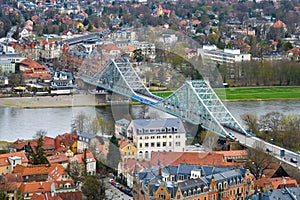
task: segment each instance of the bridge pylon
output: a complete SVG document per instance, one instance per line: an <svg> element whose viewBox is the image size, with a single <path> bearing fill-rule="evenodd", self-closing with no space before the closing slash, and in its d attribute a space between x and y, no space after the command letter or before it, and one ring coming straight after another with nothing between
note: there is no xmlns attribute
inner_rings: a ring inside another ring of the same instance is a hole
<svg viewBox="0 0 300 200"><path fill-rule="evenodd" d="M246 131L242 127L231 114L214 91L209 84L209 83L204 80L189 80L172 94L168 97L161 101L155 105L158 109L163 110L169 113L194 124L200 124L204 128L217 134L223 137L228 136L230 129L246 134Z"/></svg>

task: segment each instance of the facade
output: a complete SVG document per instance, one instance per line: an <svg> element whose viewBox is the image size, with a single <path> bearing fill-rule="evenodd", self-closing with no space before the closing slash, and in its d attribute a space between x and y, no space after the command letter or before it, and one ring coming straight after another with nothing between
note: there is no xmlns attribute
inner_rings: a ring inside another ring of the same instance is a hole
<svg viewBox="0 0 300 200"><path fill-rule="evenodd" d="M90 142L92 138L94 138L96 135L95 134L83 133L78 135L77 148L77 153L81 153L85 150L83 149L88 149L89 147Z"/></svg>
<svg viewBox="0 0 300 200"><path fill-rule="evenodd" d="M28 164L28 160L24 152L16 152L12 153L2 154L0 156L0 174L8 174L12 173L16 166L18 165L27 166Z"/></svg>
<svg viewBox="0 0 300 200"><path fill-rule="evenodd" d="M115 123L115 136L119 139L123 137L126 137L126 130L130 122L129 120L125 119L119 119L121 120L117 120Z"/></svg>
<svg viewBox="0 0 300 200"><path fill-rule="evenodd" d="M125 141L124 139L119 141L119 145L122 161L124 161L128 159L136 159L137 153L136 154L137 150L136 148L131 142Z"/></svg>
<svg viewBox="0 0 300 200"><path fill-rule="evenodd" d="M19 63L24 59L26 58L20 55L21 54L11 53L3 53L1 54L0 55L0 60L8 60L12 62L13 63Z"/></svg>
<svg viewBox="0 0 300 200"><path fill-rule="evenodd" d="M239 62L250 61L251 59L251 54L247 54L241 53L239 49L227 49L221 50L217 49L217 47L213 45L213 46L204 45L203 48L203 54L204 60L211 60L212 62L221 64L223 63L227 63L231 64Z"/></svg>
<svg viewBox="0 0 300 200"><path fill-rule="evenodd" d="M148 170L148 173L140 172L133 189L134 198L139 199L143 197L141 196L146 196L150 199L157 199L192 200L198 199L205 200L213 200L226 199L231 200L236 199L245 200L247 195L251 195L254 191L253 186L253 177L251 173L247 170L243 168L227 169L226 171L218 172L213 172L208 175L203 175L199 177L192 179L188 179L181 182L176 182L162 179L165 169L160 168L157 175L153 174L153 170Z"/></svg>
<svg viewBox="0 0 300 200"><path fill-rule="evenodd" d="M150 57L148 58L153 59L156 57L156 47L154 43L152 43L145 41L142 42L138 41L134 41L132 45L137 49L141 49L142 51L142 55L146 57Z"/></svg>
<svg viewBox="0 0 300 200"><path fill-rule="evenodd" d="M90 151L86 150L86 166L87 174L90 175L96 175L96 161L93 155ZM71 161L71 165L72 163L73 162L77 162L83 165L84 165L84 153L79 154L75 155Z"/></svg>
<svg viewBox="0 0 300 200"><path fill-rule="evenodd" d="M151 159L151 152L156 151L162 151L183 152L185 148L186 136L186 132L184 127L180 119L176 118L167 118L163 119L142 119L132 120L127 129L127 137L133 139L133 143L137 149L137 159L143 159L147 160Z"/></svg>
<svg viewBox="0 0 300 200"><path fill-rule="evenodd" d="M16 69L15 71L15 63L12 62L8 60L0 60L0 70L1 72L10 73L15 73Z"/></svg>

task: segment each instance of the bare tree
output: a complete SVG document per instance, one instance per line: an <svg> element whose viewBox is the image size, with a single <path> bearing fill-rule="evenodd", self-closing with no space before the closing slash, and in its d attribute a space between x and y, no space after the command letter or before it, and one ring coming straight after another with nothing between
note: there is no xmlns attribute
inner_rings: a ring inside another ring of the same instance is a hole
<svg viewBox="0 0 300 200"><path fill-rule="evenodd" d="M246 151L248 151L248 159L246 163L246 166L249 167L249 168L251 172L255 177L257 179L261 178L263 174L266 169L270 169L272 163L275 163L275 161L273 157L265 152L265 147L263 143L257 142L254 144L254 148L250 148Z"/></svg>
<svg viewBox="0 0 300 200"><path fill-rule="evenodd" d="M259 129L258 126L259 128L258 118L256 113L251 113L253 114L245 114L241 115L241 119L244 121L246 126L247 126L247 130L248 130L254 133L257 133Z"/></svg>

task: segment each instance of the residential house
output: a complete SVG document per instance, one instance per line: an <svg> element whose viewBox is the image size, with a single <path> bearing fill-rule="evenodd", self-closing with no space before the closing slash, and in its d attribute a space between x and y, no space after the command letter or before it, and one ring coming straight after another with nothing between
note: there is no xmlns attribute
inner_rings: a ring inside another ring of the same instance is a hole
<svg viewBox="0 0 300 200"><path fill-rule="evenodd" d="M20 165L23 166L27 166L28 164L28 160L24 152L11 152L13 153L0 154L0 174L9 174L13 172L16 166Z"/></svg>
<svg viewBox="0 0 300 200"><path fill-rule="evenodd" d="M121 157L123 161L129 159L136 159L137 155L137 149L131 142L124 140L126 139L122 139L120 140L119 141L119 147L121 155Z"/></svg>
<svg viewBox="0 0 300 200"><path fill-rule="evenodd" d="M66 154L56 154L58 155L48 156L47 155L47 159L50 165L53 164L60 164L65 168L63 169L67 169L69 163L69 159Z"/></svg>
<svg viewBox="0 0 300 200"><path fill-rule="evenodd" d="M45 164L43 165L37 165L27 166L17 165L14 170L13 173L15 174L19 174L23 177L23 181L26 182L30 182L38 180L41 181L51 181L49 180L56 181L63 181L71 180L67 173L65 171L64 167L60 164Z"/></svg>
<svg viewBox="0 0 300 200"><path fill-rule="evenodd" d="M55 140L56 139L46 136L43 139L43 147L45 151L46 155L52 155L56 154L57 150L56 151ZM29 145L32 151L32 152L36 153L37 141L38 140L33 140L29 142Z"/></svg>
<svg viewBox="0 0 300 200"><path fill-rule="evenodd" d="M16 71L15 67L15 63L10 62L12 61L6 60L0 60L0 71L8 74L13 73L17 72Z"/></svg>
<svg viewBox="0 0 300 200"><path fill-rule="evenodd" d="M44 194L51 197L51 194L54 193L55 189L55 185L53 181L39 181L41 182L36 182L22 183L19 189L24 196L24 200L31 199L35 197L37 196L35 195L40 195Z"/></svg>
<svg viewBox="0 0 300 200"><path fill-rule="evenodd" d="M77 153L83 153L84 150L89 148L89 145L91 141L91 139L95 137L97 135L93 134L86 133L82 133L78 135L77 148Z"/></svg>
<svg viewBox="0 0 300 200"><path fill-rule="evenodd" d="M156 47L154 43L152 43L145 41L139 42L141 41L135 41L131 44L137 49L141 49L142 53L142 55L146 58L155 59L156 55Z"/></svg>
<svg viewBox="0 0 300 200"><path fill-rule="evenodd" d="M77 162L83 165L85 164L83 163L86 162L86 166L87 174L90 175L95 175L96 173L96 161L93 155L89 150L85 150L85 153L76 154L71 160L71 164L72 166L72 162ZM84 158L86 158L86 159L84 162ZM85 154L87 155L84 155Z"/></svg>
<svg viewBox="0 0 300 200"><path fill-rule="evenodd" d="M8 146L9 151L12 152L25 152L26 148L26 147L28 143L26 140L22 139L17 139L17 140Z"/></svg>
<svg viewBox="0 0 300 200"><path fill-rule="evenodd" d="M45 66L41 65L35 61L30 59L25 59L20 62L20 71L22 71L22 75L25 80L25 82L31 82L35 83L39 81L38 80L46 82L48 82L53 79L52 78L47 69Z"/></svg>
<svg viewBox="0 0 300 200"><path fill-rule="evenodd" d="M121 55L122 51L122 49L118 47L114 44L113 43L109 43L107 44L103 44L102 47L102 53L107 56L116 58L117 56Z"/></svg>
<svg viewBox="0 0 300 200"><path fill-rule="evenodd" d="M133 143L137 149L137 159L144 159L148 160L151 159L151 152L162 151L183 152L185 148L186 132L184 127L180 119L176 118L166 118L162 119L142 119L132 120L127 129L127 138L133 138Z"/></svg>
<svg viewBox="0 0 300 200"><path fill-rule="evenodd" d="M247 158L248 154L246 150L237 150L233 151L217 151L214 153L222 154L225 162L239 162L247 160Z"/></svg>
<svg viewBox="0 0 300 200"><path fill-rule="evenodd" d="M67 150L71 150L73 153L77 153L77 145L78 135L74 133L65 133L62 135L58 135L55 139L55 147L58 152L65 153L69 151Z"/></svg>
<svg viewBox="0 0 300 200"><path fill-rule="evenodd" d="M290 177L284 177L268 178L264 176L263 177L257 180L254 180L254 187L255 191L257 191L263 193L269 190L278 189L288 187L297 187L299 186L296 180Z"/></svg>
<svg viewBox="0 0 300 200"><path fill-rule="evenodd" d="M126 133L127 128L130 122L129 120L125 119L121 119L116 121L115 122L115 136L119 139L120 139L127 136Z"/></svg>

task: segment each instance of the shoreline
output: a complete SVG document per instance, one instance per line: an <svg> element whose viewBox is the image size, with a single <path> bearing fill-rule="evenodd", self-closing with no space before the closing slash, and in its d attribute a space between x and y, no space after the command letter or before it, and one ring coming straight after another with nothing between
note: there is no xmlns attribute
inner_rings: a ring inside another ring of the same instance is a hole
<svg viewBox="0 0 300 200"><path fill-rule="evenodd" d="M75 95L69 95L53 96L55 97L50 96L46 96L24 97L4 97L0 98L0 107L19 108L51 108L74 107L79 107L102 106L109 106L113 104L120 104L120 105L128 103L132 105L138 105L142 103L136 102L120 101L119 103L105 102L96 99L95 95L87 94L88 95L80 94ZM228 99L221 100L226 102L249 101L273 101L296 100L300 100L300 98L274 98L272 99L232 99L228 100Z"/></svg>

